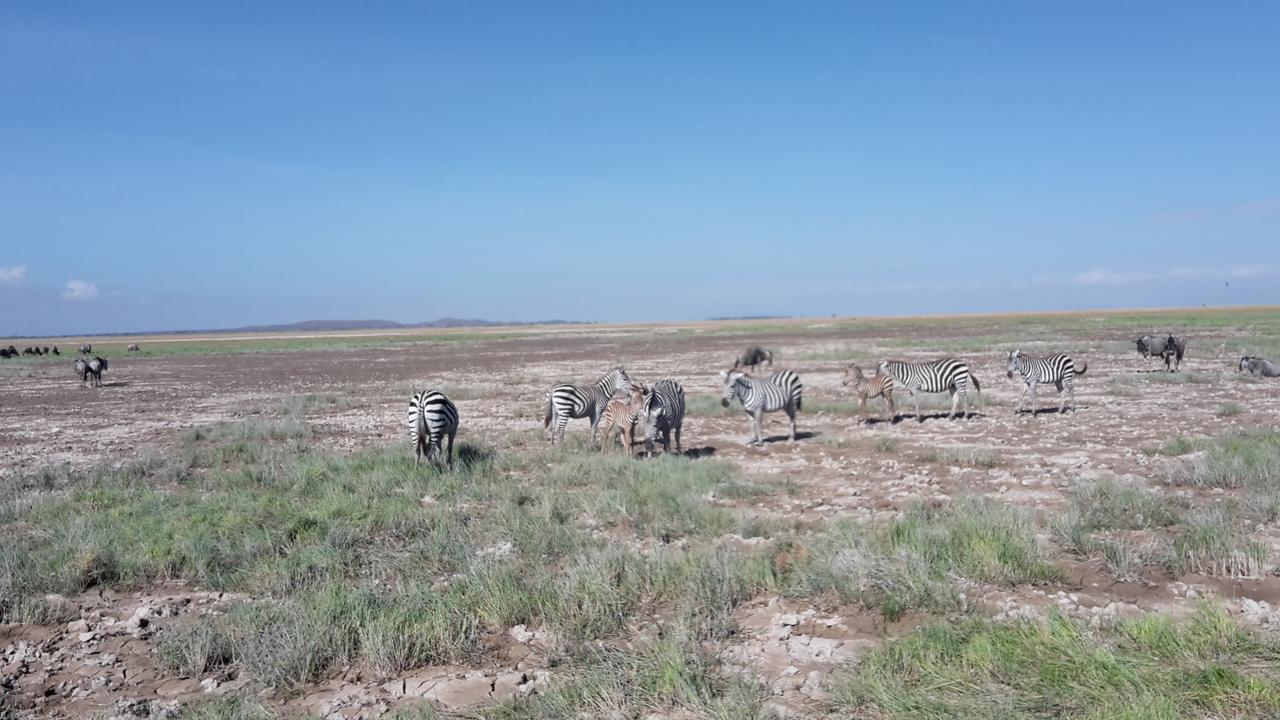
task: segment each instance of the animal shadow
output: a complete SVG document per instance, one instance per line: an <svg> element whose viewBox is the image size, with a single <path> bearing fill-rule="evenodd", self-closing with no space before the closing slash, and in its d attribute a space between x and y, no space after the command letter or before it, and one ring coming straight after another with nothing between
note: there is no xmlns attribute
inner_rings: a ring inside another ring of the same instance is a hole
<svg viewBox="0 0 1280 720"><path fill-rule="evenodd" d="M813 432L796 432L796 439L798 441L816 438L821 436L821 433ZM789 435L775 435L764 438L763 443L775 443L789 440Z"/></svg>
<svg viewBox="0 0 1280 720"><path fill-rule="evenodd" d="M684 456L693 459L697 459L706 457L710 457L716 454L717 450L714 446L705 446L703 447L686 448L683 453Z"/></svg>

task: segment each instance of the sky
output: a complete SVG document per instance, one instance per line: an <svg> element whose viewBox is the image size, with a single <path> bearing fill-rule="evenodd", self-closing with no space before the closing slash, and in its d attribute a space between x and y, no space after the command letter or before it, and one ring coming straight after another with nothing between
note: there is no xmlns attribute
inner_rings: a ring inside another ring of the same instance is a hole
<svg viewBox="0 0 1280 720"><path fill-rule="evenodd" d="M630 3L593 1L563 3L90 3L0 2L0 336L214 328L323 318L653 321L753 315L873 315L1280 303L1280 4L1263 2L989 3Z"/></svg>

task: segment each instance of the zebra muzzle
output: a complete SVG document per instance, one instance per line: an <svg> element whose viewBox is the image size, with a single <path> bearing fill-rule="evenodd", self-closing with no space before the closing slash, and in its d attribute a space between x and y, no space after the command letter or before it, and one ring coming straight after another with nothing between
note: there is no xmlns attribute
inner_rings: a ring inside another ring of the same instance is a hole
<svg viewBox="0 0 1280 720"><path fill-rule="evenodd" d="M721 401L721 405L726 408L730 406L730 401L727 399L722 398Z"/></svg>

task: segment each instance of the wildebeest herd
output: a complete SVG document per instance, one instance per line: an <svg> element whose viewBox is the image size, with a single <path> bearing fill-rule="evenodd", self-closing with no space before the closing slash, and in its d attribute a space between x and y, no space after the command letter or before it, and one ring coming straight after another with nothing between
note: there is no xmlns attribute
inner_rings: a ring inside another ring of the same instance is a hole
<svg viewBox="0 0 1280 720"><path fill-rule="evenodd" d="M19 352L15 346L11 345L6 348L0 347L0 359L16 358L22 356L61 355L56 345L50 348L47 346L40 347L32 346L26 347Z"/></svg>
<svg viewBox="0 0 1280 720"><path fill-rule="evenodd" d="M641 429L646 455L653 455L655 442L661 437L664 451L670 453L673 434L676 453L681 452L681 433L685 407L684 391L679 382L669 379L658 380L652 387L634 381L620 365L589 385L557 384L544 394L544 428L551 443L562 442L569 419L588 418L594 445L599 430L603 429L602 453L612 446L614 431L620 432L619 440L630 453L637 425ZM890 422L897 419L893 396L895 390L906 392L913 402L916 419L923 421L918 394L948 392L952 402L948 419L953 419L958 411L968 418L968 389L980 392L982 387L965 362L954 357L922 362L887 360L879 362L874 375L867 375L858 364L848 364L842 383L859 399L859 412L865 421L866 401L880 396L884 400ZM760 378L748 373L762 364L773 364L774 352L754 345L736 358L732 369L720 372L722 406L727 407L736 399L751 419L750 444L761 444L763 414L784 411L790 422L789 440L796 441L796 415L803 407L803 386L797 373L780 369ZM1061 353L1036 358L1017 349L1005 353L1006 376L1024 386L1015 414L1025 411L1028 393L1034 417L1038 385L1052 384L1062 398L1057 412L1076 411L1074 381L1087 372L1087 364ZM452 465L452 442L458 428L458 408L441 392L430 390L415 394L410 402L409 425L417 459L436 459L443 451L441 439L448 438L446 463ZM1188 348L1185 338L1170 334L1164 337L1146 335L1136 340L1138 352L1145 358L1161 357L1168 372L1177 372ZM1280 377L1280 365L1254 356L1241 357L1238 369L1262 377Z"/></svg>

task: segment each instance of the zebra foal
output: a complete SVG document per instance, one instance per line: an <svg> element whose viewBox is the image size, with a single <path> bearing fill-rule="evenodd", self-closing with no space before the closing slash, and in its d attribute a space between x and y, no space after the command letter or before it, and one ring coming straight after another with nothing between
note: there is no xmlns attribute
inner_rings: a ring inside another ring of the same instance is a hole
<svg viewBox="0 0 1280 720"><path fill-rule="evenodd" d="M608 402L599 423L602 439L600 449L602 453L606 452L612 444L613 430L620 430L618 440L629 454L634 444L634 431L639 418L646 389L643 385L634 385L629 386L627 399L613 399Z"/></svg>
<svg viewBox="0 0 1280 720"><path fill-rule="evenodd" d="M796 414L802 407L802 384L794 372L787 370L775 372L763 379L752 377L741 370L721 371L723 390L721 405L727 408L735 397L742 402L743 409L752 417L753 437L749 444L762 444L762 414L769 412L784 411L790 420L790 442L796 442Z"/></svg>
<svg viewBox="0 0 1280 720"><path fill-rule="evenodd" d="M652 456L655 442L661 437L664 453L671 454L671 438L674 433L676 453L681 453L681 436L683 419L685 414L685 396L682 386L674 380L660 380L644 395L640 411L640 418L644 432L646 456Z"/></svg>
<svg viewBox="0 0 1280 720"><path fill-rule="evenodd" d="M459 422L459 417L457 409L453 402L439 391L428 389L413 394L409 402L408 421L408 429L415 448L415 464L419 464L424 457L430 462L442 451L441 442L447 435L447 464L451 469L453 465L453 445Z"/></svg>
<svg viewBox="0 0 1280 720"><path fill-rule="evenodd" d="M896 386L906 390L913 401L917 420L922 423L924 419L920 412L918 392L934 393L949 392L953 404L947 419L954 419L960 402L964 402L963 415L969 417L967 392L971 382L975 391L981 392L980 384L964 362L952 357L928 362L911 362L891 360L883 360L878 367L879 373L890 376Z"/></svg>
<svg viewBox="0 0 1280 720"><path fill-rule="evenodd" d="M595 442L599 423L609 401L615 393L625 391L632 384L623 367L618 366L587 387L570 384L556 384L545 395L545 409L544 428L551 428L550 441L553 446L558 438L563 443L565 429L570 419L590 418L592 433L592 442Z"/></svg>
<svg viewBox="0 0 1280 720"><path fill-rule="evenodd" d="M895 408L892 396L893 390L893 380L889 375L878 373L868 378L857 364L851 364L846 368L842 385L851 387L860 400L859 410L862 422L866 422L866 403L869 398L882 397L887 407L888 419L892 420L895 414Z"/></svg>
<svg viewBox="0 0 1280 720"><path fill-rule="evenodd" d="M1066 390L1068 394L1063 396L1059 409L1060 414L1065 413L1069 397L1072 411L1076 413L1076 405L1073 382L1075 377L1084 375L1088 364L1082 361L1077 365L1068 355L1058 354L1044 358L1035 358L1024 354L1019 350L1007 352L1007 376L1011 379L1020 378L1024 386L1015 415L1023 411L1028 390L1031 396L1032 416L1035 417L1037 385L1053 383L1060 395Z"/></svg>

